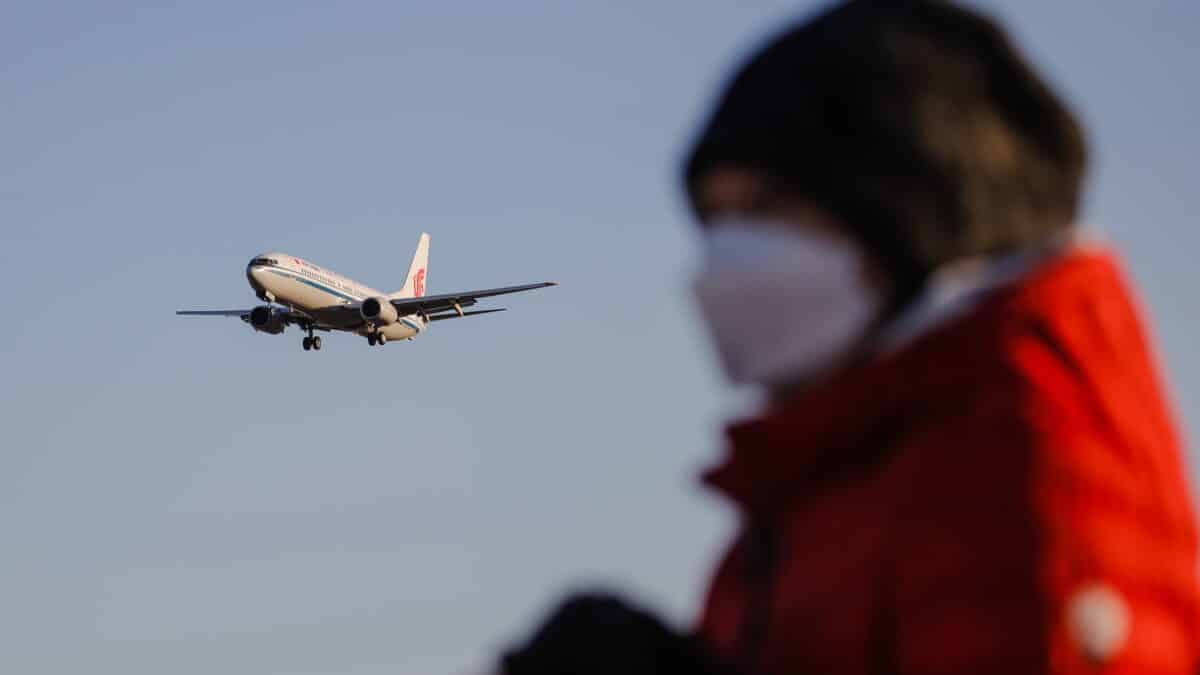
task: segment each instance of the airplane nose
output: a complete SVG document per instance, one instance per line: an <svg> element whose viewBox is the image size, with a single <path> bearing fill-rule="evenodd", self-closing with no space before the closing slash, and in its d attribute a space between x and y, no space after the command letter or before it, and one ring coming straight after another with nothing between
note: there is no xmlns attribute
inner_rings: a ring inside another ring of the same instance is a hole
<svg viewBox="0 0 1200 675"><path fill-rule="evenodd" d="M249 265L247 268L247 278L251 286L258 290L262 290L263 286L263 279L265 272L261 266Z"/></svg>

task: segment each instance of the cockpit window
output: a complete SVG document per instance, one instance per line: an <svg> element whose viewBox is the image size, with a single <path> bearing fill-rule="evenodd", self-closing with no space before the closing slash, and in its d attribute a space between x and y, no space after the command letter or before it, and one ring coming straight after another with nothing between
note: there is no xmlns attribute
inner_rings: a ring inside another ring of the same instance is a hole
<svg viewBox="0 0 1200 675"><path fill-rule="evenodd" d="M278 260L263 257L253 259L251 263L253 265L263 265L278 266Z"/></svg>

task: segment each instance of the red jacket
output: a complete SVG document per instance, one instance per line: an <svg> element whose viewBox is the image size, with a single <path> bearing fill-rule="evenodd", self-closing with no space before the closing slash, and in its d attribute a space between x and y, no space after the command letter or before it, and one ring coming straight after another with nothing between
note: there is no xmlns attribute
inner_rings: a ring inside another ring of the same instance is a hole
<svg viewBox="0 0 1200 675"><path fill-rule="evenodd" d="M1047 263L1019 282L994 292L970 312L885 359L858 367L753 421L731 427L729 457L705 479L735 502L743 515L743 530L718 568L704 611L699 634L723 655L750 675L951 674L1195 674L1200 654L1200 587L1197 580L1197 537L1180 443L1141 319L1117 264L1102 252L1079 250Z"/></svg>

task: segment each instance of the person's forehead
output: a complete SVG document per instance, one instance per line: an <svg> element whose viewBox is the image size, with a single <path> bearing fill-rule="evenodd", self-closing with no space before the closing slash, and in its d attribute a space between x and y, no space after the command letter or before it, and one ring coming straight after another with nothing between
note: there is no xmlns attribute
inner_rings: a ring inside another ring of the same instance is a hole
<svg viewBox="0 0 1200 675"><path fill-rule="evenodd" d="M761 172L737 166L721 166L706 172L696 183L694 194L697 210L703 215L727 211L745 210L751 208L761 197L766 188L767 181Z"/></svg>
<svg viewBox="0 0 1200 675"><path fill-rule="evenodd" d="M808 231L820 231L828 233L842 233L845 229L844 223L806 196L791 190L781 190L779 182L760 170L730 165L715 168L699 178L693 191L694 205L701 225L709 224L716 217L726 214L754 214L777 221L802 226Z"/></svg>

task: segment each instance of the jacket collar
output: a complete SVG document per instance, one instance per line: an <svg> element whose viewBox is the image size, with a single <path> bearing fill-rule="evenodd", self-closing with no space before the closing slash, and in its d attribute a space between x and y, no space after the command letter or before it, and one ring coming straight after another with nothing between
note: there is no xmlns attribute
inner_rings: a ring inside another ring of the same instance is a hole
<svg viewBox="0 0 1200 675"><path fill-rule="evenodd" d="M958 331L939 330L936 334L884 359L856 366L786 402L773 407L760 417L732 424L726 429L728 452L723 462L703 475L706 483L728 496L752 517L769 517L792 502L844 473L873 464L881 458L871 453L889 445L885 439L901 430L900 425L911 420L915 400L929 400L929 390L937 387L937 380L949 378L963 370L945 359L930 362L928 354Z"/></svg>
<svg viewBox="0 0 1200 675"><path fill-rule="evenodd" d="M1016 283L1049 260L1060 257L1072 249L1081 249L1092 237L1085 231L1072 230L1050 238L1040 245L1018 252L1000 256L967 258L941 267L932 274L924 292L886 328L876 342L877 353L895 352L942 325L968 312L986 298L992 291Z"/></svg>
<svg viewBox="0 0 1200 675"><path fill-rule="evenodd" d="M900 349L882 351L875 359L858 364L791 399L768 409L763 416L733 424L727 428L728 453L722 463L703 474L704 483L727 495L752 517L768 518L838 477L875 466L892 445L888 440L951 405L978 384L988 385L997 382L1002 325L1018 297L1056 275L1056 270L1081 257L1075 250L1048 258L1044 256L1022 269L1023 276L1007 275L974 293L975 301L969 306L956 305L955 313L942 318L926 332L909 338Z"/></svg>

